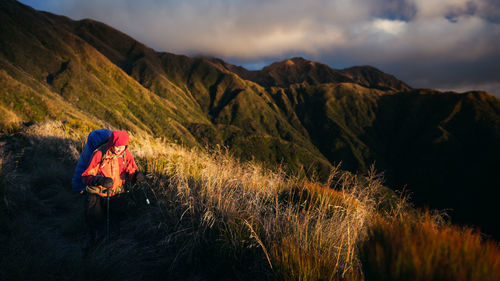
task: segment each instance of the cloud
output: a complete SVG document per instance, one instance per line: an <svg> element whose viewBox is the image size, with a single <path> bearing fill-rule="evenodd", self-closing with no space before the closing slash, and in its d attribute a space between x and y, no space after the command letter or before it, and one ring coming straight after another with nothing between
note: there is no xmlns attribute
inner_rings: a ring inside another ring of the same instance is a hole
<svg viewBox="0 0 500 281"><path fill-rule="evenodd" d="M106 0L48 0L44 1L24 0L23 2L36 8L66 15L74 19L91 18L104 22L128 34L156 50L193 55L200 54L211 55L246 65L262 65L262 61L271 61L297 55L327 63L333 67L344 67L361 64L369 64L402 78L415 87L441 87L453 80L464 85L496 85L500 80L500 76L493 77L488 71L500 74L500 5L497 0L311 0L258 0L254 1L234 0L192 0L188 1L166 0ZM455 71L456 66L464 71Z"/></svg>
<svg viewBox="0 0 500 281"><path fill-rule="evenodd" d="M406 24L404 21L397 20L381 19L375 19L372 24L374 29L382 31L388 33L388 34L397 35L401 33L405 30Z"/></svg>

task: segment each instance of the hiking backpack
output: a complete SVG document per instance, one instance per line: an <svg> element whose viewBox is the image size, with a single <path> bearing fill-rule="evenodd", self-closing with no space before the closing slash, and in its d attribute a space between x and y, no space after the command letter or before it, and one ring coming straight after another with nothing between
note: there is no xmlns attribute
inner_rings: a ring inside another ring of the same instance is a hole
<svg viewBox="0 0 500 281"><path fill-rule="evenodd" d="M107 143L110 137L111 137L112 131L107 129L98 129L90 132L88 136L87 141L78 161L73 177L72 182L73 189L78 192L80 192L86 188L82 181L82 174L87 168L90 163L93 154L98 148Z"/></svg>

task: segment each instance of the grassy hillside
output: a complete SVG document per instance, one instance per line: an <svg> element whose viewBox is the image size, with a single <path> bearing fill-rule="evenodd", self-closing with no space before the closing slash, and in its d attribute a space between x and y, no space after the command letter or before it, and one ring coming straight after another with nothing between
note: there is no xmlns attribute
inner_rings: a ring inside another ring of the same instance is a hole
<svg viewBox="0 0 500 281"><path fill-rule="evenodd" d="M269 163L286 162L293 171L302 166L309 168L313 166L318 167L327 172L331 166L327 159L320 153L307 137L307 133L302 126L292 126L285 120L279 108L274 103L269 93L262 87L249 81L244 80L234 73L227 70L216 61L204 58L192 58L166 53L158 53L127 36L101 23L85 20L78 23L73 23L73 32L91 44L145 87L173 103L190 109L188 115L201 116L211 121L180 121L203 144L222 144L230 147L244 159L254 158Z"/></svg>
<svg viewBox="0 0 500 281"><path fill-rule="evenodd" d="M2 157L0 179L0 221L4 227L0 235L0 279L5 280L82 280L95 279L118 280L384 280L495 280L500 272L500 249L497 243L483 240L479 233L449 225L438 216L412 209L405 200L387 191L380 176L373 172L365 175L357 175L334 168L326 187L302 178L264 169L258 163L238 161L224 151L216 150L209 153L172 144L148 137L132 136L130 148L140 168L148 173L147 182L144 186L135 186L129 194L130 202L120 238L103 245L85 259L80 249L85 244L85 231L83 217L83 198L72 191L70 186L72 171L85 138L84 133L66 123L50 121L36 124L10 136L1 135L0 148ZM151 205L145 204L145 195L152 201Z"/></svg>
<svg viewBox="0 0 500 281"><path fill-rule="evenodd" d="M138 132L147 132L194 145L197 141L178 123L182 119L177 113L177 107L146 89L80 38L60 27L49 15L35 11L12 1L3 1L1 23L3 44L0 53L2 68L9 77L9 83L25 84L25 89L42 85L43 90L36 88L30 90L46 97L46 104L52 102L54 93L60 96L66 103L62 110L82 110L88 119L95 118L105 121L111 125ZM9 99L2 98L2 102L21 119L28 121L36 121L36 118L23 119L26 111L47 111L43 106L35 103L18 106L10 103ZM3 90L6 95L18 96L13 88L10 92ZM46 112L45 117L51 117L52 112ZM60 108L55 105L51 108Z"/></svg>
<svg viewBox="0 0 500 281"><path fill-rule="evenodd" d="M230 145L244 158L253 158L270 163L285 162L292 169L315 166L327 171L331 165L301 132L288 124L263 88L253 83L243 80L236 75L220 69L205 59L195 59L163 53L157 53L129 37L101 23L89 20L75 22L63 17L37 12L12 1L2 2L4 8L3 26L10 31L5 33L6 44L1 53L5 61L41 83L75 107L114 126L137 132L146 132L192 146L203 145ZM23 52L23 56L17 56L23 48L29 48L31 53ZM32 61L34 57L43 57L44 61ZM30 67L33 63L38 65L34 68Z"/></svg>

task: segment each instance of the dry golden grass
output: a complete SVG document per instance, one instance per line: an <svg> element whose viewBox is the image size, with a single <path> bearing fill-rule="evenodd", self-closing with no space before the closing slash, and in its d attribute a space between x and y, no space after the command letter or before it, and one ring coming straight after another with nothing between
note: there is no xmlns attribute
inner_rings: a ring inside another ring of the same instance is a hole
<svg viewBox="0 0 500 281"><path fill-rule="evenodd" d="M380 197L383 188L383 178L372 169L367 175L357 175L343 171L337 166L332 170L328 182L321 184L296 176L286 174L279 168L274 171L264 169L259 163L238 161L222 148L209 151L190 149L158 139L131 134L130 151L135 155L139 167L148 174L148 181L143 192L149 192L154 204L148 209L149 215L132 222L138 226L130 236L145 235L154 246L146 246L147 251L167 253L165 257L157 257L159 268L163 268L167 259L167 272L175 272L186 265L197 265L196 270L232 270L254 273L245 279L305 280L495 280L500 272L500 251L496 243L483 240L477 232L442 224L428 213L410 209L404 198ZM37 124L22 131L28 138L45 144L46 148L54 149L76 161L88 132L73 124L52 121ZM131 243L130 252L140 252L137 245Z"/></svg>
<svg viewBox="0 0 500 281"><path fill-rule="evenodd" d="M484 240L479 232L471 229L448 225L442 223L427 211L411 214L407 213L403 216L397 216L389 219L380 217L374 219L370 228L369 237L364 243L362 254L365 273L368 280L451 280L459 281L488 280L498 280L500 273L500 248L497 242Z"/></svg>
<svg viewBox="0 0 500 281"><path fill-rule="evenodd" d="M15 113L5 107L1 105L0 106L0 132L9 132L14 131L19 128L19 124L21 120Z"/></svg>
<svg viewBox="0 0 500 281"><path fill-rule="evenodd" d="M336 183L341 190L335 190L294 177L287 176L279 170L275 172L263 169L259 164L250 162L242 163L236 160L221 148L210 153L184 149L177 146L171 146L160 155L145 160L145 169L154 174L168 176L168 182L163 184L163 188L160 193L164 201L171 202L171 213L181 214L180 221L189 215L200 218L195 228L200 229L232 226L235 233L223 233L221 238L231 245L242 244L237 239L250 239L253 246L261 249L261 254L279 280L332 280L349 276L359 276L360 266L357 256L357 246L364 235L367 221L375 209L371 194L375 192L381 182L376 180L376 175L371 175L371 179L360 180L360 176L343 174L338 167L332 172L332 178L338 177ZM363 186L359 184L370 181L373 185Z"/></svg>

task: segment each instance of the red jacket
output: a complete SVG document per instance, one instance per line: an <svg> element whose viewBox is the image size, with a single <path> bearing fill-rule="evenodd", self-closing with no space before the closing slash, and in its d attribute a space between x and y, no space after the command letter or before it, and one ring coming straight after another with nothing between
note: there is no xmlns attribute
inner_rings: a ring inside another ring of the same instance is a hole
<svg viewBox="0 0 500 281"><path fill-rule="evenodd" d="M82 174L82 179L85 185L91 185L95 176L101 176L113 178L113 186L110 190L110 196L123 192L123 185L127 176L132 183L133 177L137 170L137 166L131 153L127 150L129 137L126 131L114 131L113 132L109 140L104 153L100 150L96 151L93 156L88 167ZM111 149L114 146L121 146L125 145L126 147L123 153L119 155L114 154ZM108 195L104 192L98 194L102 196L106 196Z"/></svg>

